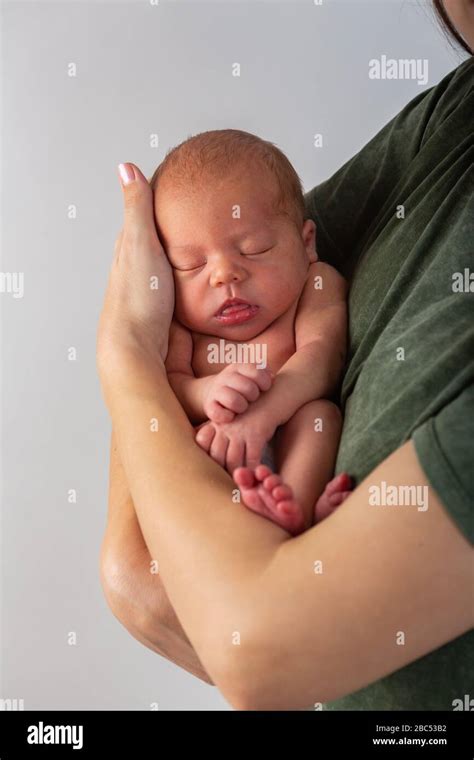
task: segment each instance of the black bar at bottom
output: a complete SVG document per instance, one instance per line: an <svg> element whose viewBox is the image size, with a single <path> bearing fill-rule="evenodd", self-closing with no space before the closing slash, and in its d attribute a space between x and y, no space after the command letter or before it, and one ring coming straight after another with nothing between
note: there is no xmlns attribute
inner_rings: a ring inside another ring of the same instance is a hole
<svg viewBox="0 0 474 760"><path fill-rule="evenodd" d="M469 712L374 712L294 711L290 712L204 711L0 711L0 760L17 760L26 756L65 758L97 755L98 751L139 758L167 752L172 748L173 753L188 749L223 757L240 749L247 752L259 749L297 752L310 750L312 758L317 758L322 750L351 758L356 753L362 757L452 758L458 760L474 760L473 721Z"/></svg>

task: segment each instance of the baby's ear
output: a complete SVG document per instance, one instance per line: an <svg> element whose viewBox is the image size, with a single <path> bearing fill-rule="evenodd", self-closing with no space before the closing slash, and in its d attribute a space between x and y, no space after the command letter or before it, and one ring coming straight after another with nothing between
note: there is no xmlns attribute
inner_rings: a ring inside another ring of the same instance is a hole
<svg viewBox="0 0 474 760"><path fill-rule="evenodd" d="M311 262L316 262L319 260L316 247L316 230L317 230L315 222L311 219L306 219L303 225L302 236L305 247L308 257Z"/></svg>

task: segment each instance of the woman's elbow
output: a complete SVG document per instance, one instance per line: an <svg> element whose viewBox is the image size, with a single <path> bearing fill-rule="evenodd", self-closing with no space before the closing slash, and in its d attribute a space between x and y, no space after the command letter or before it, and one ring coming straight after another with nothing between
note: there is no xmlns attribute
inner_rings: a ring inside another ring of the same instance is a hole
<svg viewBox="0 0 474 760"><path fill-rule="evenodd" d="M254 635L253 626L241 625L239 630L222 632L221 626L209 628L202 643L202 661L206 667L204 680L216 687L235 710L255 710L272 709L267 704L272 687L268 683L276 672L271 666L271 658L268 645L256 644L262 638ZM169 605L167 610L163 599L158 604L156 584L146 603L141 597L143 582L137 576L137 568L121 556L102 550L100 561L100 580L108 607L121 624L134 635L139 631L140 637L155 641L164 628L172 630ZM155 646L155 650L174 660ZM152 610L149 604L153 598Z"/></svg>
<svg viewBox="0 0 474 760"><path fill-rule="evenodd" d="M220 677L214 676L214 682L223 696L234 709L240 711L262 711L285 710L289 708L281 704L281 692L273 690L267 685L267 673L262 673L258 674L254 673L250 676L242 678L242 674L229 673L223 674L221 672Z"/></svg>
<svg viewBox="0 0 474 760"><path fill-rule="evenodd" d="M251 711L281 709L281 687L285 680L283 664L280 657L274 652L270 642L260 640L256 637L242 635L237 631L233 631L232 642L220 648L222 656L214 659L213 675L215 684L228 703L236 710ZM215 653L217 647L213 647ZM224 637L228 640L228 635Z"/></svg>
<svg viewBox="0 0 474 760"><path fill-rule="evenodd" d="M100 580L105 599L108 606L115 616L120 617L116 613L124 608L126 599L125 584L125 572L121 565L121 563L114 558L107 556L102 553L100 558L99 569Z"/></svg>
<svg viewBox="0 0 474 760"><path fill-rule="evenodd" d="M134 575L133 568L120 557L112 556L102 553L100 560L100 579L105 599L109 608L113 614L127 629L144 630L149 626L149 610L143 609L139 603L136 585L134 583ZM153 624L156 625L159 610L155 610Z"/></svg>

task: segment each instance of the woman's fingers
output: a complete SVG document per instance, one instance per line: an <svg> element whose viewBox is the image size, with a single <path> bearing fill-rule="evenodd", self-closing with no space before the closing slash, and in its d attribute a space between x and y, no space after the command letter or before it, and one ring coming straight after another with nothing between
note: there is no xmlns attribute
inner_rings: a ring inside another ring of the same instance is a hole
<svg viewBox="0 0 474 760"><path fill-rule="evenodd" d="M114 248L114 256L116 260L118 260L120 252L121 246L122 246L123 234L124 233L123 228L122 228L116 240Z"/></svg>
<svg viewBox="0 0 474 760"><path fill-rule="evenodd" d="M158 239L154 220L153 193L148 181L137 166L131 163L119 164L119 171L124 199L124 233L130 240L134 241L149 235Z"/></svg>
<svg viewBox="0 0 474 760"><path fill-rule="evenodd" d="M158 235L155 222L153 193L148 181L136 166L128 163L120 165L119 173L124 199L124 225L115 242L113 259L97 332L96 355L97 366L104 388L115 382L118 368L122 366L127 369L131 362L139 361L141 367L145 366L153 371L165 361L168 352L169 332L174 306L175 293L172 269Z"/></svg>

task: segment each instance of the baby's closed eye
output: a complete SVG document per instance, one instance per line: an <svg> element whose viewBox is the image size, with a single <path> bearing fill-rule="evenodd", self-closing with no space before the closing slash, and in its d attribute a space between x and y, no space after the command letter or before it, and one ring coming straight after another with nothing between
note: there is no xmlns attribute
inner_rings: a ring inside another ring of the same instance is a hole
<svg viewBox="0 0 474 760"><path fill-rule="evenodd" d="M241 251L242 255L247 256L262 255L260 254L266 253L270 251L275 247L273 246L269 247L262 250L252 251Z"/></svg>
<svg viewBox="0 0 474 760"><path fill-rule="evenodd" d="M207 264L207 259L198 258L200 259L190 259L179 261L170 261L172 268L181 271L190 271L199 269ZM271 247L252 249L239 251L241 255L246 257L257 256L270 252L275 246L269 246Z"/></svg>

